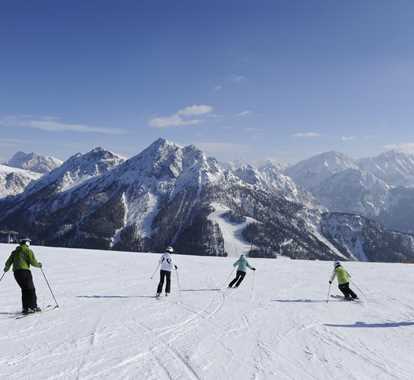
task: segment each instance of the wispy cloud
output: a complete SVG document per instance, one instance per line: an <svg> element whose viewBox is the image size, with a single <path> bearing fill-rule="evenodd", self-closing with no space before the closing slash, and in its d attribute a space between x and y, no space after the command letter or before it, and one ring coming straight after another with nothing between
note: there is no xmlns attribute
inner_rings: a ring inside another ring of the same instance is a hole
<svg viewBox="0 0 414 380"><path fill-rule="evenodd" d="M239 83L243 82L247 79L244 75L234 74L230 77L231 82L235 83Z"/></svg>
<svg viewBox="0 0 414 380"><path fill-rule="evenodd" d="M248 127L244 128L244 131L249 132L262 132L265 130L262 128L251 127Z"/></svg>
<svg viewBox="0 0 414 380"><path fill-rule="evenodd" d="M250 110L245 110L241 112L240 112L235 115L237 117L244 117L248 116L252 114L252 111Z"/></svg>
<svg viewBox="0 0 414 380"><path fill-rule="evenodd" d="M213 91L218 92L222 90L223 89L223 85L216 85L215 87L214 85Z"/></svg>
<svg viewBox="0 0 414 380"><path fill-rule="evenodd" d="M126 133L126 131L122 129L112 128L105 128L87 125L86 124L70 123L64 121L56 117L44 116L46 117L20 116L8 116L0 119L0 127L27 128L35 129L52 132L67 132L67 131L83 133L95 133L111 135L118 135Z"/></svg>
<svg viewBox="0 0 414 380"><path fill-rule="evenodd" d="M407 143L391 144L386 145L383 147L387 150L396 150L401 151L407 153L414 154L414 142L405 142Z"/></svg>
<svg viewBox="0 0 414 380"><path fill-rule="evenodd" d="M149 126L155 128L164 128L196 125L200 124L203 120L199 118L194 117L199 116L197 117L209 115L213 111L213 107L208 105L193 105L185 107L179 110L173 115L158 117L153 118L148 121Z"/></svg>
<svg viewBox="0 0 414 380"><path fill-rule="evenodd" d="M299 132L301 133L296 133L292 135L292 137L299 138L311 139L312 138L317 138L321 136L319 133L315 132Z"/></svg>
<svg viewBox="0 0 414 380"><path fill-rule="evenodd" d="M342 142L346 142L350 141L355 140L355 136L342 136L341 139Z"/></svg>

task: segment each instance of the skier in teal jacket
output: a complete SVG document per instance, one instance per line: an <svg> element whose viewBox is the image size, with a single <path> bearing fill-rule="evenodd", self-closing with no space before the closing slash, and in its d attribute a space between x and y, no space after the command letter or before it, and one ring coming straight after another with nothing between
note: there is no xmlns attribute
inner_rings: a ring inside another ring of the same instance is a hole
<svg viewBox="0 0 414 380"><path fill-rule="evenodd" d="M255 271L256 269L257 268L251 266L247 260L244 254L241 254L239 259L233 264L234 267L238 266L237 271L236 277L232 280L228 286L230 288L234 287L236 288L240 285L244 278L246 274L247 268L251 268L250 269Z"/></svg>

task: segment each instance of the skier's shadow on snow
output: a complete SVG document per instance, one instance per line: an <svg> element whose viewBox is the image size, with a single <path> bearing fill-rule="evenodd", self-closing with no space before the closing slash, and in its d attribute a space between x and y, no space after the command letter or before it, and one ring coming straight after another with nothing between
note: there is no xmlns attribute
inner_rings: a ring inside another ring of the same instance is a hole
<svg viewBox="0 0 414 380"><path fill-rule="evenodd" d="M83 296L77 296L77 298L96 299L119 299L138 298L153 298L156 296L144 295L136 295L132 296L118 295L87 295Z"/></svg>
<svg viewBox="0 0 414 380"><path fill-rule="evenodd" d="M218 288L206 288L202 289L182 289L181 292L201 292L205 291L206 292L210 291L211 292L215 291L219 291L222 289Z"/></svg>
<svg viewBox="0 0 414 380"><path fill-rule="evenodd" d="M367 323L359 321L358 321L353 324L325 324L323 325L328 327L351 328L390 328L403 327L414 326L414 322L403 321L401 322L397 322L375 323Z"/></svg>
<svg viewBox="0 0 414 380"><path fill-rule="evenodd" d="M308 299L275 299L270 301L273 301L271 302L288 303L327 303L327 301L326 299L322 300ZM336 302L338 301L334 301L330 300L330 302Z"/></svg>

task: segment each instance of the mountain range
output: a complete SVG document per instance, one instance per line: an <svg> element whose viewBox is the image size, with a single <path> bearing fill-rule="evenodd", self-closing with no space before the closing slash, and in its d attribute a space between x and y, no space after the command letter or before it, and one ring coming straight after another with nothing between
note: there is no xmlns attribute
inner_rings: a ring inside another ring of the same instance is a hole
<svg viewBox="0 0 414 380"><path fill-rule="evenodd" d="M127 160L99 147L85 154L77 154L33 183L28 184L22 193L0 200L0 228L30 235L37 242L49 245L137 251L162 251L166 245L173 244L180 253L222 256L248 253L252 256L275 257L278 252L293 258L316 259L344 259L378 261L412 261L414 257L413 237L407 232L391 232L393 217L385 213L397 208L411 196L410 188L404 186L405 194L393 183L388 182L360 166L360 162L336 152L325 153L285 169L268 161L258 167L249 165L225 166L193 146L182 147L160 138L139 154ZM399 168L399 173L410 173L407 158L404 170L396 164L388 167ZM408 224L410 218L406 219L400 224Z"/></svg>

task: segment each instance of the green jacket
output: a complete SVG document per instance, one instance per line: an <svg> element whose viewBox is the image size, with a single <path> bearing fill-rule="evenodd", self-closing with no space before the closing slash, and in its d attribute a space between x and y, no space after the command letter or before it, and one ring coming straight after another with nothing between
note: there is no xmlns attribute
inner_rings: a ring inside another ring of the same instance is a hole
<svg viewBox="0 0 414 380"><path fill-rule="evenodd" d="M32 250L28 246L24 245L19 245L11 254L7 261L6 260L4 271L8 271L13 264L13 271L22 270L30 270L30 266L41 268L41 264L37 261Z"/></svg>
<svg viewBox="0 0 414 380"><path fill-rule="evenodd" d="M251 269L254 269L250 265L245 257L246 256L241 256L233 265L234 267L238 266L237 270L240 271L245 272L247 271L247 267Z"/></svg>
<svg viewBox="0 0 414 380"><path fill-rule="evenodd" d="M331 278L331 281L333 281L336 276L337 278L339 286L340 285L345 284L350 282L350 278L351 278L350 274L341 266L338 266L334 271Z"/></svg>

